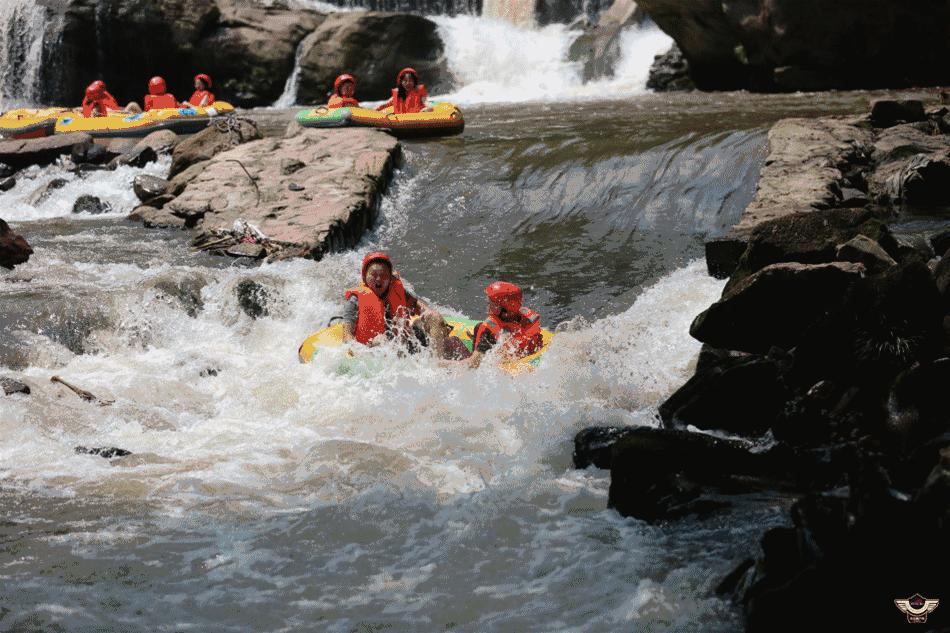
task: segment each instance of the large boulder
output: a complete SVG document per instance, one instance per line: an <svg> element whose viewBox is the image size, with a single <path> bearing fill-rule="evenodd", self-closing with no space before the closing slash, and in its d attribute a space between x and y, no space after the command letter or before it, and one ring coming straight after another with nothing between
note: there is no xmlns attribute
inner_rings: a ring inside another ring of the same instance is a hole
<svg viewBox="0 0 950 633"><path fill-rule="evenodd" d="M666 53L655 56L651 66L647 83L647 88L661 92L692 90L697 88L690 77L688 63L678 46L674 43Z"/></svg>
<svg viewBox="0 0 950 633"><path fill-rule="evenodd" d="M0 218L0 267L11 269L15 266L27 262L33 251L24 238L13 232L5 221Z"/></svg>
<svg viewBox="0 0 950 633"><path fill-rule="evenodd" d="M728 289L720 300L696 317L690 328L690 334L698 340L716 347L755 353L766 353L773 346L788 350L796 346L806 331L828 315L841 309L845 304L852 289L860 282L865 270L861 264L835 262L812 265L793 263L782 263L769 265Z"/></svg>
<svg viewBox="0 0 950 633"><path fill-rule="evenodd" d="M307 130L286 139L267 138L240 145L214 156L174 200L166 204L163 210L202 228L209 244L217 244L226 250L221 235L234 235L235 227L241 227L236 239L268 244L268 255L277 252L320 259L325 252L342 250L355 244L374 222L379 198L387 185L399 148L397 140L383 131L366 129L338 130Z"/></svg>
<svg viewBox="0 0 950 633"><path fill-rule="evenodd" d="M301 44L299 64L300 72L297 100L301 103L324 103L336 76L345 69L357 77L357 97L366 100L388 98L395 83L396 75L401 68L409 66L417 70L421 80L432 93L448 88L450 79L447 68L443 45L434 22L420 16L404 14L386 14L370 12L341 12L332 14Z"/></svg>
<svg viewBox="0 0 950 633"><path fill-rule="evenodd" d="M614 4L600 15L596 25L588 27L572 44L568 52L569 60L582 63L582 73L584 82L613 76L615 66L622 54L620 36L622 30L631 25L640 23L644 16L633 0L615 0Z"/></svg>
<svg viewBox="0 0 950 633"><path fill-rule="evenodd" d="M891 0L828 3L821 0L746 0L738 2L721 2L717 0L638 0L639 4L661 28L675 39L688 61L694 81L702 90L744 88L787 91L844 88L898 87L920 85L948 85L950 72L942 62L950 53L950 42L944 28L950 19L950 6L945 2L904 3Z"/></svg>
<svg viewBox="0 0 950 633"><path fill-rule="evenodd" d="M173 180L178 175L195 165L208 160L217 154L240 144L261 138L261 135L255 123L249 119L236 117L229 117L219 121L214 125L208 127L175 146L172 155L172 163L168 177Z"/></svg>
<svg viewBox="0 0 950 633"><path fill-rule="evenodd" d="M78 103L84 88L93 78L103 78L120 101L141 100L147 89L147 77L157 74L165 77L171 92L182 100L191 94L193 72L206 72L216 80L214 90L218 98L246 106L271 104L281 93L286 79L293 67L296 47L306 34L315 28L322 16L299 6L292 7L282 2L253 4L236 0L52 0L47 3L49 38L59 43L45 53L43 101L60 103Z"/></svg>

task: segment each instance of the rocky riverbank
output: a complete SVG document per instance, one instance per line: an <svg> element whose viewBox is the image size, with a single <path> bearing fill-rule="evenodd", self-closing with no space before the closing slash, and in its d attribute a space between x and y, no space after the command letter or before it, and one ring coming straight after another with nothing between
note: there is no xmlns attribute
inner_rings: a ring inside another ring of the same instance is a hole
<svg viewBox="0 0 950 633"><path fill-rule="evenodd" d="M731 503L735 494L766 491L803 495L791 509L791 526L773 529L763 535L761 551L726 577L719 590L734 597L745 610L748 631L802 630L819 614L832 626L861 630L881 630L881 623L903 619L892 601L916 594L940 598L950 543L950 293L950 129L947 108L881 100L866 117L782 120L769 133L770 151L753 201L729 239L708 249L710 270L729 277L721 299L695 318L689 333L704 344L693 377L659 407L661 429L589 429L576 437L575 463L580 467L593 463L611 469L610 505L623 514L653 521L711 512ZM893 223L908 216L928 219L930 229L911 240L896 234ZM801 609L829 601L850 605L850 610ZM929 552L924 561L908 549Z"/></svg>

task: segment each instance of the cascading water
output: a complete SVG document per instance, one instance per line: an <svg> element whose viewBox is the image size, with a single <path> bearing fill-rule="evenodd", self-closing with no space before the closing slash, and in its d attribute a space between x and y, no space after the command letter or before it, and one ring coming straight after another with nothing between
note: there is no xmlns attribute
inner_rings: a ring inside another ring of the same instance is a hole
<svg viewBox="0 0 950 633"><path fill-rule="evenodd" d="M59 166L18 177L17 190L0 195L9 219L37 251L28 264L0 276L0 367L33 385L33 394L0 397L0 570L0 628L12 630L123 630L146 623L153 630L278 631L442 630L459 631L731 631L739 627L737 609L711 594L718 577L752 548L762 527L782 522L782 501L758 502L707 519L651 526L605 510L608 478L604 471L571 469L571 437L587 424L654 424L657 405L688 376L700 344L687 337L689 321L722 290L698 261L704 236L728 227L751 196L769 122L787 114L806 116L818 107L813 96L750 97L724 104L720 95L647 96L590 109L572 104L472 107L464 136L404 146L405 161L383 203L380 223L353 252L248 268L188 250L183 231L148 231L114 217L66 219L70 201L85 183L121 214L131 210L131 170L70 177ZM476 316L485 309L481 288L492 278L513 279L558 335L537 372L514 379L487 362L476 371L441 367L427 355L405 356L385 344L367 353L377 361L353 372L333 350L302 366L295 359L299 340L340 312L342 291L355 282L362 252L386 248L419 294L444 311ZM116 403L97 407L48 382L53 373ZM77 445L125 447L134 454L113 461L74 452ZM69 181L42 201L30 202L41 184L58 175ZM821 104L826 111L853 108L844 101Z"/></svg>
<svg viewBox="0 0 950 633"><path fill-rule="evenodd" d="M531 28L535 23L535 0L484 0L481 16L485 18L505 21L524 28Z"/></svg>
<svg viewBox="0 0 950 633"><path fill-rule="evenodd" d="M35 104L40 101L42 88L42 71L46 10L34 0L3 0L0 4L0 111L14 107Z"/></svg>

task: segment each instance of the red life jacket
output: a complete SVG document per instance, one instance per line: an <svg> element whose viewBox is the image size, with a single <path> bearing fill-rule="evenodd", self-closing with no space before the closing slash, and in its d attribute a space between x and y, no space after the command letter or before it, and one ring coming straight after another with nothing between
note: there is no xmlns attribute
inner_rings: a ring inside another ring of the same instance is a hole
<svg viewBox="0 0 950 633"><path fill-rule="evenodd" d="M84 98L82 105L82 112L84 117L89 118L99 116L106 116L109 109L116 110L121 110L121 108L112 95L108 92L104 92L98 99L91 100Z"/></svg>
<svg viewBox="0 0 950 633"><path fill-rule="evenodd" d="M408 304L405 288L398 274L394 272L392 276L388 290L384 298L378 297L374 291L362 282L358 287L346 290L344 295L347 302L355 295L358 299L358 310L354 336L361 343L366 344L373 339L387 331L386 316L388 306L391 321L395 322L394 326L403 332L408 332L408 320L412 312Z"/></svg>
<svg viewBox="0 0 950 633"><path fill-rule="evenodd" d="M392 98L391 100L394 114L413 113L421 112L425 105L424 100L428 95L425 85L419 85L407 92L405 99L399 99L399 89L395 87L392 91Z"/></svg>
<svg viewBox="0 0 950 633"><path fill-rule="evenodd" d="M361 107L357 99L350 97L345 97L333 94L328 101L327 107L331 109L342 107Z"/></svg>
<svg viewBox="0 0 950 633"><path fill-rule="evenodd" d="M195 107L206 107L211 105L215 102L215 98L214 94L206 90L196 90L190 98L189 97L188 103ZM204 98L208 98L202 106L201 101Z"/></svg>
<svg viewBox="0 0 950 633"><path fill-rule="evenodd" d="M528 356L538 351L543 345L539 313L523 306L519 311L520 319L516 322L510 322L502 321L490 314L478 329L474 343L474 349L477 350L483 334L487 331L491 333L497 341L503 331L510 332L510 337L503 343L503 355L518 358Z"/></svg>
<svg viewBox="0 0 950 633"><path fill-rule="evenodd" d="M153 95L145 95L144 100L144 110L149 111L154 109L173 108L178 108L178 103L175 98L171 93L163 93L165 94Z"/></svg>

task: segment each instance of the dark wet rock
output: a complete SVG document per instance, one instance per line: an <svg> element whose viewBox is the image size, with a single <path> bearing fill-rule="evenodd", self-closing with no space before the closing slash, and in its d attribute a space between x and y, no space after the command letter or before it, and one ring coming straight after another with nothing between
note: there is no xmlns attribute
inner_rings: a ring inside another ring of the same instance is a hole
<svg viewBox="0 0 950 633"><path fill-rule="evenodd" d="M845 187L841 189L841 199L838 205L841 208L854 208L865 207L870 201L866 192L859 189Z"/></svg>
<svg viewBox="0 0 950 633"><path fill-rule="evenodd" d="M689 75L689 65L678 46L674 43L672 47L666 53L655 56L651 66L647 83L647 88L660 92L664 92L694 90L696 87Z"/></svg>
<svg viewBox="0 0 950 633"><path fill-rule="evenodd" d="M784 405L788 395L780 380L782 369L782 358L752 356L697 373L659 407L659 412L667 427L685 428L690 425L703 429L717 429L749 436L758 435L770 429Z"/></svg>
<svg viewBox="0 0 950 633"><path fill-rule="evenodd" d="M891 448L898 447L903 452L908 452L911 448L919 446L945 432L950 432L950 358L942 358L932 362L916 363L909 369L901 373L894 382L888 397L888 408L887 431L895 443Z"/></svg>
<svg viewBox="0 0 950 633"><path fill-rule="evenodd" d="M874 240L864 235L859 234L847 242L838 246L836 250L836 260L845 262L860 263L871 273L875 273L897 265L896 261Z"/></svg>
<svg viewBox="0 0 950 633"><path fill-rule="evenodd" d="M22 382L8 377L0 377L0 385L5 395L20 394L29 395L31 391L29 386Z"/></svg>
<svg viewBox="0 0 950 633"><path fill-rule="evenodd" d="M285 158L280 161L280 172L284 175L291 175L306 166L302 161L294 158Z"/></svg>
<svg viewBox="0 0 950 633"><path fill-rule="evenodd" d="M950 251L950 230L945 230L931 237L930 242L935 254L941 255Z"/></svg>
<svg viewBox="0 0 950 633"><path fill-rule="evenodd" d="M243 312L253 319L264 317L269 315L268 305L271 299L271 291L257 282L249 279L245 279L237 284L236 291L239 305Z"/></svg>
<svg viewBox="0 0 950 633"><path fill-rule="evenodd" d="M73 166L71 170L82 178L91 173L106 171L110 170L110 166L90 163L81 163Z"/></svg>
<svg viewBox="0 0 950 633"><path fill-rule="evenodd" d="M892 201L919 208L942 206L950 205L950 158L944 155L932 155L918 154L913 157L887 179L886 186L887 195Z"/></svg>
<svg viewBox="0 0 950 633"><path fill-rule="evenodd" d="M7 178L13 175L15 171L11 166L4 163L0 162L0 179Z"/></svg>
<svg viewBox="0 0 950 633"><path fill-rule="evenodd" d="M75 202L72 209L72 214L78 214L82 213L96 215L111 212L112 208L110 204L95 196L84 194L79 197Z"/></svg>
<svg viewBox="0 0 950 633"><path fill-rule="evenodd" d="M59 134L38 139L18 140L0 140L0 161L15 169L19 169L32 165L47 165L53 163L61 156L70 155L74 146L79 145L87 146L92 143L92 138L86 133L71 133L69 134Z"/></svg>
<svg viewBox="0 0 950 633"><path fill-rule="evenodd" d="M357 95L360 100L388 99L395 84L396 75L402 67L414 67L432 95L451 87L451 79L444 54L444 45L438 33L436 24L425 17L406 14L389 14L369 12L339 12L330 14L300 45L300 77L298 100L304 103L325 103L334 79L343 68L358 78Z"/></svg>
<svg viewBox="0 0 950 633"><path fill-rule="evenodd" d="M902 124L880 131L873 141L871 158L878 171L881 166L885 166L891 163L897 163L897 167L901 167L907 159L920 154L937 154L947 149L948 144L946 139L933 135L926 124L919 123L915 124ZM876 175L875 181L884 182L889 176L891 172L885 171Z"/></svg>
<svg viewBox="0 0 950 633"><path fill-rule="evenodd" d="M215 377L219 375L220 370L211 366L200 371L199 374L202 377Z"/></svg>
<svg viewBox="0 0 950 633"><path fill-rule="evenodd" d="M27 262L33 250L23 237L13 232L5 221L0 218L0 267L11 269L15 266Z"/></svg>
<svg viewBox="0 0 950 633"><path fill-rule="evenodd" d="M72 147L70 157L75 165L83 164L102 165L107 163L115 157L115 154L102 145L91 141L86 143L77 144Z"/></svg>
<svg viewBox="0 0 950 633"><path fill-rule="evenodd" d="M155 289L172 299L181 306L189 317L194 318L203 310L204 306L202 295L202 290L206 284L206 280L199 276L170 279L162 279L155 284Z"/></svg>
<svg viewBox="0 0 950 633"><path fill-rule="evenodd" d="M141 145L128 152L115 157L110 163L110 167L127 166L138 168L143 168L148 164L157 160L158 157L156 151L151 147L147 145Z"/></svg>
<svg viewBox="0 0 950 633"><path fill-rule="evenodd" d="M716 0L638 0L638 4L662 29L676 40L689 62L693 79L701 90L722 90L744 88L768 91L791 91L836 88L844 89L933 85L947 85L947 73L939 64L950 54L950 45L941 27L950 19L950 7L941 2L914 4L882 1L862 4L859 17L852 6L845 3L813 3L796 0L750 0L743 2L720 2Z"/></svg>
<svg viewBox="0 0 950 633"><path fill-rule="evenodd" d="M766 353L773 345L788 350L798 343L803 333L830 312L838 311L844 304L850 291L862 278L864 267L858 264L834 262L814 265L791 263L771 264L725 291L722 298L695 318L689 332L695 338L712 346L755 353Z"/></svg>
<svg viewBox="0 0 950 633"><path fill-rule="evenodd" d="M63 188L68 184L68 181L62 178L54 178L38 188L30 195L29 202L30 206L37 206L47 199L51 195L53 191Z"/></svg>
<svg viewBox="0 0 950 633"><path fill-rule="evenodd" d="M142 222L146 228L187 228L187 222L185 218L179 216L164 208L159 209L151 206L141 205L133 210L127 218L129 220Z"/></svg>
<svg viewBox="0 0 950 633"><path fill-rule="evenodd" d="M6 192L14 188L16 184L16 179L12 176L7 176L9 177L0 178L0 191Z"/></svg>
<svg viewBox="0 0 950 633"><path fill-rule="evenodd" d="M950 249L948 249L937 265L934 272L934 276L936 287L940 295L943 299L944 313L950 315Z"/></svg>
<svg viewBox="0 0 950 633"><path fill-rule="evenodd" d="M210 159L218 153L252 140L260 139L261 135L255 123L248 119L236 117L226 119L227 123L211 126L181 142L174 148L172 164L168 177L174 182L174 178L193 165Z"/></svg>
<svg viewBox="0 0 950 633"><path fill-rule="evenodd" d="M695 513L705 514L727 504L717 493L732 493L781 486L785 464L768 456L751 453L743 443L686 431L641 427L624 434L613 445L610 461L611 479L608 504L624 516L630 516L649 521L673 518Z"/></svg>
<svg viewBox="0 0 950 633"><path fill-rule="evenodd" d="M763 222L755 228L728 284L727 289L734 286L750 275L771 264L793 262L808 264L828 263L835 261L838 246L862 235L879 244L887 252L896 252L896 243L884 222L871 212L859 209L833 209L821 213L801 212Z"/></svg>
<svg viewBox="0 0 950 633"><path fill-rule="evenodd" d="M576 468L582 469L592 465L601 469L610 469L613 446L617 441L633 431L636 427L588 427L577 433L574 439L573 461Z"/></svg>
<svg viewBox="0 0 950 633"><path fill-rule="evenodd" d="M225 249L225 254L232 257L244 257L254 259L260 259L268 253L263 245L254 243L239 243Z"/></svg>
<svg viewBox="0 0 950 633"><path fill-rule="evenodd" d="M289 182L287 185L287 189L290 191L297 192L304 191L305 187L297 183Z"/></svg>
<svg viewBox="0 0 950 633"><path fill-rule="evenodd" d="M132 452L121 448L113 447L92 447L76 446L74 450L76 454L84 454L100 456L106 459L110 459L132 455Z"/></svg>
<svg viewBox="0 0 950 633"><path fill-rule="evenodd" d="M133 181L133 191L141 202L147 203L152 199L165 194L169 187L169 182L162 178L156 176L145 174L138 174Z"/></svg>
<svg viewBox="0 0 950 633"><path fill-rule="evenodd" d="M923 105L920 100L910 99L902 100L878 99L872 101L870 117L872 125L879 128L891 127L903 123L913 123L926 119Z"/></svg>

